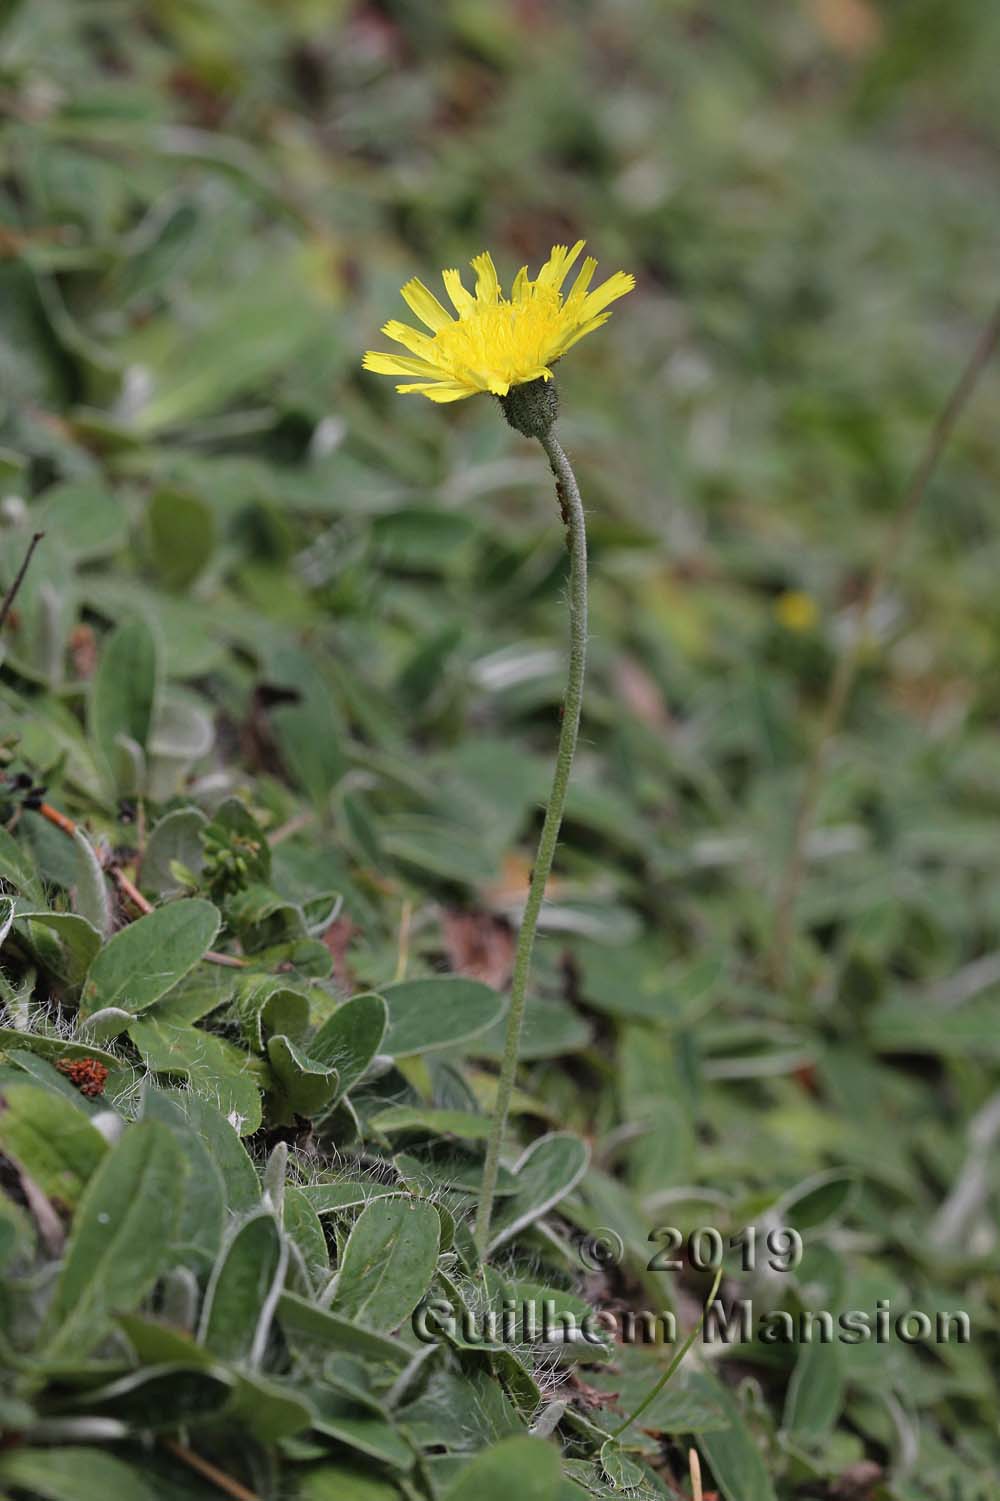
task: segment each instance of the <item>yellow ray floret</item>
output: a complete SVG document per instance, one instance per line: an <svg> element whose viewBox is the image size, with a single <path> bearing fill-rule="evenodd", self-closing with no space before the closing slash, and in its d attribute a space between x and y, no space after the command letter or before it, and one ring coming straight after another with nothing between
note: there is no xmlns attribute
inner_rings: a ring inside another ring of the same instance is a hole
<svg viewBox="0 0 1000 1501"><path fill-rule="evenodd" d="M635 277L620 270L594 290L589 290L597 262L586 257L568 293L563 295L564 282L585 245L581 239L571 248L557 244L534 280L523 266L514 279L509 299L503 296L492 257L485 251L470 262L476 278L474 295L467 290L457 269L442 272L443 285L457 316L453 316L417 278L401 288L405 302L430 333L391 320L381 332L410 353L404 355L370 351L364 355L363 368L377 373L413 377L395 389L405 393L420 393L437 402L451 402L485 391L504 397L513 386L553 376L551 367L573 344L609 319L608 304L632 290Z"/></svg>

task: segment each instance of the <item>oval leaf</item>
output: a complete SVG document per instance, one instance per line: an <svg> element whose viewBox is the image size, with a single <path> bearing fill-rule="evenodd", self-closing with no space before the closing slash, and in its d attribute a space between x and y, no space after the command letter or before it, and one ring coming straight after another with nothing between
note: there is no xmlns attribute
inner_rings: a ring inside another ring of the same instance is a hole
<svg viewBox="0 0 1000 1501"><path fill-rule="evenodd" d="M311 1057L337 1070L339 1081L337 1097L345 1095L363 1075L382 1045L388 1022L387 1003L377 994L361 994L345 1002L319 1029L308 1045Z"/></svg>
<svg viewBox="0 0 1000 1501"><path fill-rule="evenodd" d="M383 995L388 1008L389 1024L382 1050L398 1058L458 1044L487 1030L498 1020L504 1008L503 998L495 991L481 983L456 977L441 977L403 982L386 988Z"/></svg>
<svg viewBox="0 0 1000 1501"><path fill-rule="evenodd" d="M225 1246L217 1261L207 1290L198 1339L200 1343L220 1358L245 1363L253 1369L262 1358L275 1308L282 1289L288 1256L287 1245L273 1216L262 1211L243 1223Z"/></svg>
<svg viewBox="0 0 1000 1501"><path fill-rule="evenodd" d="M133 1310L166 1266L177 1227L185 1170L184 1159L168 1128L157 1122L146 1122L130 1127L93 1175L77 1211L64 1262L47 1316L48 1340L45 1353L49 1356L85 1355L103 1335L116 1314Z"/></svg>
<svg viewBox="0 0 1000 1501"><path fill-rule="evenodd" d="M544 1439L528 1437L510 1437L478 1454L445 1492L443 1501L508 1501L515 1495L518 1501L554 1501L561 1487L561 1472L558 1449Z"/></svg>
<svg viewBox="0 0 1000 1501"><path fill-rule="evenodd" d="M436 1267L441 1223L431 1204L402 1196L373 1202L359 1216L347 1241L330 1311L371 1329L386 1333L398 1327L414 1309L428 1289Z"/></svg>
<svg viewBox="0 0 1000 1501"><path fill-rule="evenodd" d="M89 1447L62 1447L50 1449L19 1448L0 1457L0 1484L22 1490L47 1501L108 1501L109 1496L118 1501L157 1501L157 1494L137 1470L111 1455Z"/></svg>
<svg viewBox="0 0 1000 1501"><path fill-rule="evenodd" d="M74 1207L107 1151L107 1143L85 1114L70 1100L52 1091L27 1083L11 1085L4 1090L0 1119L0 1149L17 1162L48 1196Z"/></svg>
<svg viewBox="0 0 1000 1501"><path fill-rule="evenodd" d="M519 1187L504 1201L494 1220L491 1249L501 1246L543 1215L575 1187L585 1172L589 1161L589 1152L583 1141L567 1133L554 1133L537 1140L522 1155L513 1170Z"/></svg>
<svg viewBox="0 0 1000 1501"><path fill-rule="evenodd" d="M197 898L177 901L157 909L118 932L92 961L85 984L81 1004L81 1015L117 1005L135 1015L147 1009L193 968L213 943L221 918L213 904Z"/></svg>

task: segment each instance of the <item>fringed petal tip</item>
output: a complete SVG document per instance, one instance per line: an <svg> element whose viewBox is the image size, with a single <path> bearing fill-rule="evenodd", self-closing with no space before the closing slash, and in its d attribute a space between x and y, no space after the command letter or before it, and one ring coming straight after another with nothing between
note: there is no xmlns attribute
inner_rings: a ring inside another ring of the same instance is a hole
<svg viewBox="0 0 1000 1501"><path fill-rule="evenodd" d="M476 272L476 298L481 303L493 305L498 302L500 295L500 285L495 265L489 251L484 251L471 260L472 269Z"/></svg>
<svg viewBox="0 0 1000 1501"><path fill-rule="evenodd" d="M436 334L454 321L439 301L418 278L413 278L405 284L401 290L403 299L419 319Z"/></svg>
<svg viewBox="0 0 1000 1501"><path fill-rule="evenodd" d="M540 270L537 280L537 284L548 286L556 291L560 290L567 275L586 243L582 238L571 247L564 245L553 246L548 259Z"/></svg>
<svg viewBox="0 0 1000 1501"><path fill-rule="evenodd" d="M442 279L448 295L460 317L471 312L475 305L475 300L463 284L460 271L455 267L442 271Z"/></svg>

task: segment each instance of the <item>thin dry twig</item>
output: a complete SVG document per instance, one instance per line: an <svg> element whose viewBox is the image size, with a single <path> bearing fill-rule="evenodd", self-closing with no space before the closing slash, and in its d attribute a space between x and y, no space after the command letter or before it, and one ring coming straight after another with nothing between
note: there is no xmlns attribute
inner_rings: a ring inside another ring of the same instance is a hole
<svg viewBox="0 0 1000 1501"><path fill-rule="evenodd" d="M56 1257L61 1255L66 1239L66 1230L60 1218L48 1197L38 1184L15 1164L11 1164L18 1177L22 1191L36 1223L45 1246L51 1256Z"/></svg>
<svg viewBox="0 0 1000 1501"><path fill-rule="evenodd" d="M146 916L154 910L153 904L148 901L134 883L123 871L113 866L110 873L124 896L130 901ZM244 968L249 963L245 959L208 950L203 956L206 961L221 967Z"/></svg>
<svg viewBox="0 0 1000 1501"><path fill-rule="evenodd" d="M153 906L128 876L116 866L110 866L110 874L122 893L144 916L154 911ZM75 834L77 826L71 818L49 804L43 803L37 808L41 816L71 837ZM209 951L203 956L205 960L218 966L241 969L248 966L249 961L241 957Z"/></svg>
<svg viewBox="0 0 1000 1501"><path fill-rule="evenodd" d="M804 872L806 844L813 825L831 744L839 728L865 644L867 622L958 420L1000 341L1000 304L987 323L968 362L934 424L926 446L861 594L853 629L836 662L817 735L796 809L792 838L778 890L768 965L771 978L776 987L783 987L787 976L789 952L794 933L795 907Z"/></svg>
<svg viewBox="0 0 1000 1501"><path fill-rule="evenodd" d="M146 916L153 911L153 904L149 902L125 873L116 867L112 867L111 872L113 879L124 896Z"/></svg>
<svg viewBox="0 0 1000 1501"><path fill-rule="evenodd" d="M0 631L3 628L18 593L20 589L37 547L44 537L45 532L36 532L31 539L19 569L0 604Z"/></svg>
<svg viewBox="0 0 1000 1501"><path fill-rule="evenodd" d="M259 1495L204 1458L185 1446L171 1439L162 1439L162 1444L176 1457L186 1464L236 1501L260 1501Z"/></svg>
<svg viewBox="0 0 1000 1501"><path fill-rule="evenodd" d="M700 1461L697 1450L692 1447L688 1452L689 1467L691 1480L693 1501L703 1501L703 1496Z"/></svg>
<svg viewBox="0 0 1000 1501"><path fill-rule="evenodd" d="M304 811L295 815L270 833L267 837L268 844L273 849L288 839L310 827L315 822L315 814L311 811Z"/></svg>

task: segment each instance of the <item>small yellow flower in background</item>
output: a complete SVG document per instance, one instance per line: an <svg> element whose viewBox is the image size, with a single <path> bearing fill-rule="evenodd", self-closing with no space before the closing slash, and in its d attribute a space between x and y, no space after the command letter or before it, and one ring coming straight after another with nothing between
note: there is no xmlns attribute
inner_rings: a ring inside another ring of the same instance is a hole
<svg viewBox="0 0 1000 1501"><path fill-rule="evenodd" d="M815 600L809 594L802 591L788 591L781 594L774 603L775 616L780 625L791 631L803 633L812 629L818 621L819 613Z"/></svg>
<svg viewBox="0 0 1000 1501"><path fill-rule="evenodd" d="M457 269L442 272L445 288L458 316L454 317L420 281L414 278L402 288L402 296L413 312L432 331L429 335L398 321L387 322L382 333L411 352L409 356L370 351L364 355L363 368L380 374L418 377L396 387L402 393L419 393L438 403L457 401L484 391L504 398L512 387L553 377L551 368L576 342L609 319L608 304L632 290L635 277L620 270L593 291L589 288L598 262L587 257L565 298L562 285L585 244L581 239L571 248L556 245L534 280L523 266L515 277L509 299L502 295L496 269L488 251L470 262L476 274L475 296L467 290Z"/></svg>

